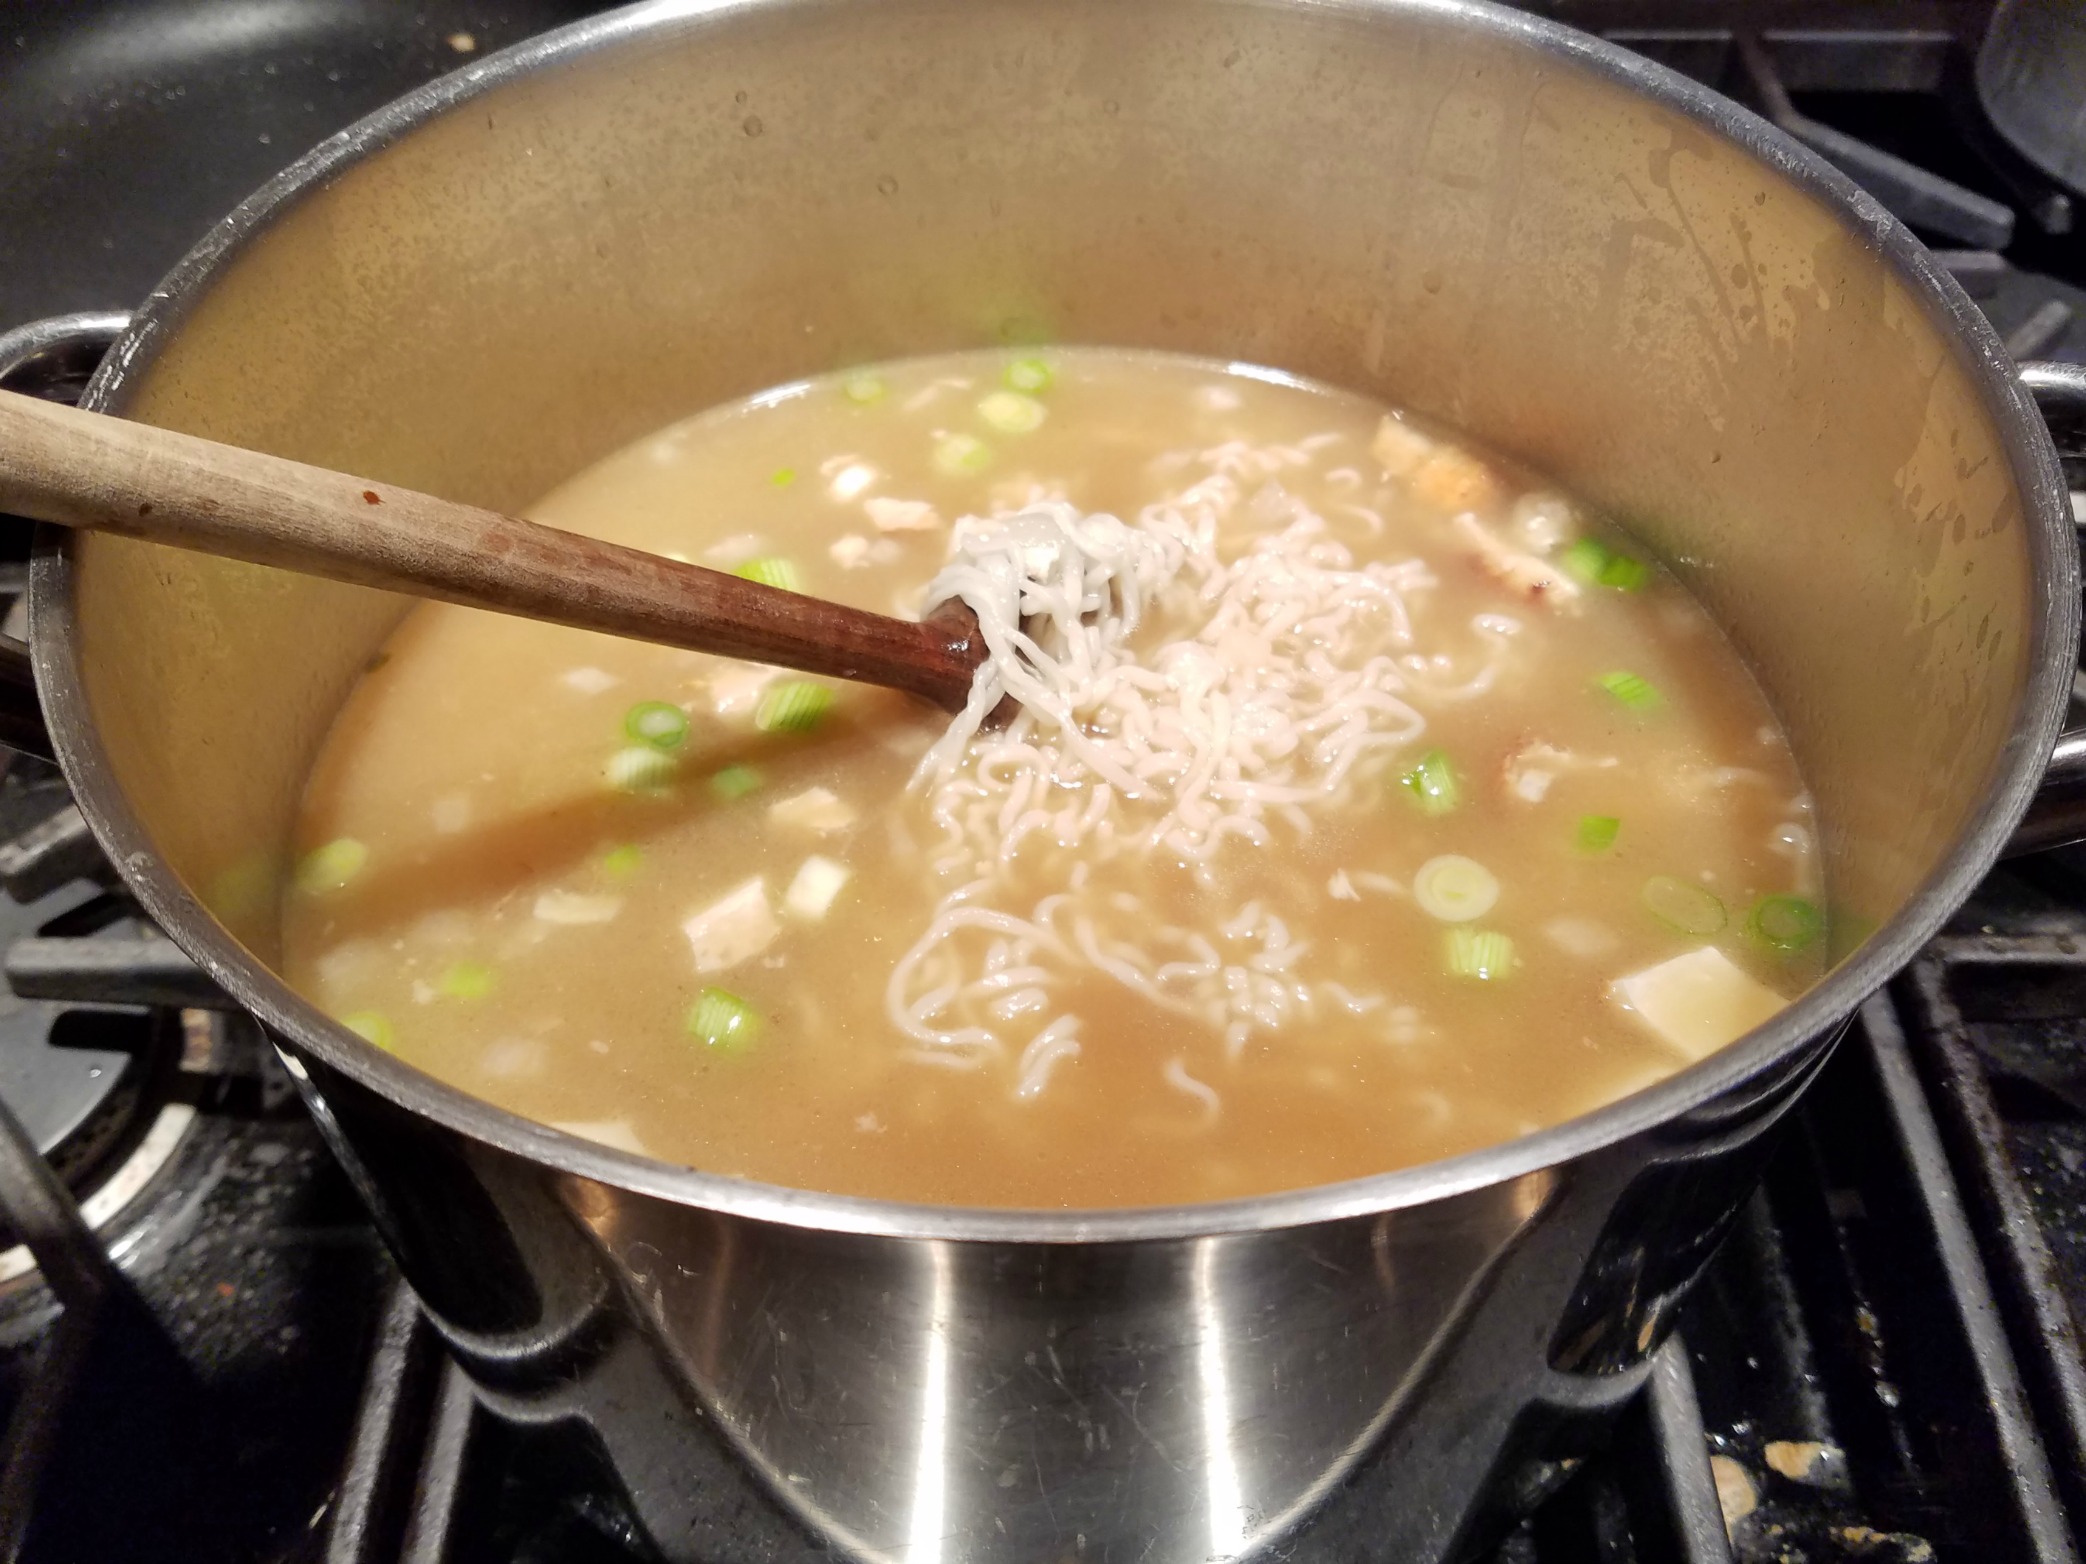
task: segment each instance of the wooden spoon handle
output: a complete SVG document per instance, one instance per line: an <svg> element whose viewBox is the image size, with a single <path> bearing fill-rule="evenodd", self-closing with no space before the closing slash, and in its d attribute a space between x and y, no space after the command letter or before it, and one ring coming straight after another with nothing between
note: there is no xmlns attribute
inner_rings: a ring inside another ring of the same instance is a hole
<svg viewBox="0 0 2086 1564"><path fill-rule="evenodd" d="M953 711L962 707L985 651L970 610L954 604L917 623L860 610L433 496L13 393L0 392L0 511L74 528L91 528L359 584L587 629L901 689Z"/></svg>

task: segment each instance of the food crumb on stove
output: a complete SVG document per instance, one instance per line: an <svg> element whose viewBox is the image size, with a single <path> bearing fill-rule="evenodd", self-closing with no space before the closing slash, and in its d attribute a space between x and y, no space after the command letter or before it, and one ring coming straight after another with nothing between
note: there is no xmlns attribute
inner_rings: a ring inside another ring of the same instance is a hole
<svg viewBox="0 0 2086 1564"><path fill-rule="evenodd" d="M447 36L446 43L455 52L461 54L473 53L477 48L477 41L472 33L465 31L457 31Z"/></svg>
<svg viewBox="0 0 2086 1564"><path fill-rule="evenodd" d="M1745 1468L1736 1459L1718 1453L1709 1458L1720 1507L1728 1534L1757 1509L1758 1499L1754 1483Z"/></svg>
<svg viewBox="0 0 2086 1564"><path fill-rule="evenodd" d="M1842 1458L1842 1452L1835 1447L1819 1441L1771 1441L1765 1445L1763 1453L1767 1465L1782 1476L1794 1481L1815 1484L1829 1481L1834 1468Z"/></svg>
<svg viewBox="0 0 2086 1564"><path fill-rule="evenodd" d="M1936 1557L1933 1547L1927 1540L1915 1534L1900 1532L1881 1532L1862 1524L1830 1528L1833 1538L1855 1550L1858 1557L1888 1557L1902 1564L1930 1564Z"/></svg>

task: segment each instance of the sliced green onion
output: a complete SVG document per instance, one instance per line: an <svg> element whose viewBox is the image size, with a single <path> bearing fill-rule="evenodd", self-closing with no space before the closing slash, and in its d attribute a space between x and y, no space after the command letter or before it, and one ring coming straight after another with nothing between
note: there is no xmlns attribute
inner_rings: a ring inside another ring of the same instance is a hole
<svg viewBox="0 0 2086 1564"><path fill-rule="evenodd" d="M986 423L1003 433L1016 434L1032 432L1045 421L1047 410L1041 402L1018 391L1004 390L990 393L979 401L977 410Z"/></svg>
<svg viewBox="0 0 2086 1564"><path fill-rule="evenodd" d="M627 878L637 871L642 861L642 852L635 844L622 844L603 853L599 861L602 871L613 878Z"/></svg>
<svg viewBox="0 0 2086 1564"><path fill-rule="evenodd" d="M760 1030L760 1016L747 1001L721 987L705 987L687 1017L686 1030L707 1047L728 1053L742 1052L754 1042Z"/></svg>
<svg viewBox="0 0 2086 1564"><path fill-rule="evenodd" d="M802 578L793 561L782 557L761 557L746 561L732 572L742 578L785 590L802 592Z"/></svg>
<svg viewBox="0 0 2086 1564"><path fill-rule="evenodd" d="M648 744L618 750L610 756L604 766L605 781L615 790L633 793L655 793L663 791L671 784L677 773L677 763L671 756Z"/></svg>
<svg viewBox="0 0 2086 1564"><path fill-rule="evenodd" d="M495 974L492 968L481 962L458 962L445 970L438 981L438 988L441 993L453 998L468 1000L483 999L491 993L495 985Z"/></svg>
<svg viewBox="0 0 2086 1564"><path fill-rule="evenodd" d="M833 692L825 686L807 681L791 680L772 685L763 695L756 712L756 726L763 732L800 733L809 731L819 724L833 703Z"/></svg>
<svg viewBox="0 0 2086 1564"><path fill-rule="evenodd" d="M638 743L662 752L672 752L685 743L689 730L688 715L678 706L664 701L646 701L633 706L625 715L623 727L627 736Z"/></svg>
<svg viewBox="0 0 2086 1564"><path fill-rule="evenodd" d="M1419 867L1413 882L1413 897L1423 911L1443 922L1465 923L1483 916L1497 903L1500 887L1497 878L1478 861L1454 854L1434 857Z"/></svg>
<svg viewBox="0 0 2086 1564"><path fill-rule="evenodd" d="M395 1033L391 1023L383 1014L373 1011L359 1011L339 1017L341 1024L375 1046L388 1052L395 1048Z"/></svg>
<svg viewBox="0 0 2086 1564"><path fill-rule="evenodd" d="M1641 903L1659 921L1680 932L1695 936L1715 935L1727 925L1728 914L1722 901L1703 887L1672 876L1660 875L1647 880L1640 894Z"/></svg>
<svg viewBox="0 0 2086 1564"><path fill-rule="evenodd" d="M309 893L323 893L341 889L363 869L369 856L366 844L356 839L343 836L314 849L300 860L296 872L296 882L299 889Z"/></svg>
<svg viewBox="0 0 2086 1564"><path fill-rule="evenodd" d="M1625 671L1615 671L1599 676L1594 683L1621 704L1633 710L1644 711L1655 708L1662 704L1662 698L1655 687L1638 675Z"/></svg>
<svg viewBox="0 0 2086 1564"><path fill-rule="evenodd" d="M936 470L947 476L964 476L981 472L991 463L991 448L975 436L962 432L955 432L943 436L936 444L931 458Z"/></svg>
<svg viewBox="0 0 2086 1564"><path fill-rule="evenodd" d="M1755 906L1747 921L1747 931L1753 938L1782 954L1793 954L1806 948L1817 939L1822 929L1823 919L1819 909L1809 901L1793 895L1771 895L1764 898Z"/></svg>
<svg viewBox="0 0 2086 1564"><path fill-rule="evenodd" d="M1400 778L1401 785L1409 791L1425 815L1440 815L1456 808L1460 801L1460 788L1448 758L1443 751L1436 749L1425 753L1416 765Z"/></svg>
<svg viewBox="0 0 2086 1564"><path fill-rule="evenodd" d="M1003 374L1003 382L1012 390L1033 395L1048 389L1054 381L1054 373L1048 363L1040 357L1025 357L1009 362Z"/></svg>
<svg viewBox="0 0 2086 1564"><path fill-rule="evenodd" d="M1567 572L1588 585L1596 585L1618 590L1633 591L1641 589L1650 578L1650 569L1644 562L1626 553L1610 548L1593 537L1581 537L1566 547L1559 557L1560 563Z"/></svg>
<svg viewBox="0 0 2086 1564"><path fill-rule="evenodd" d="M844 396L854 404L866 406L881 401L888 393L888 385L881 377L873 374L859 374L850 377L844 382L842 388Z"/></svg>
<svg viewBox="0 0 2086 1564"><path fill-rule="evenodd" d="M1583 853L1594 854L1605 852L1613 846L1619 834L1620 820L1616 817L1589 815L1579 818L1575 836L1576 847Z"/></svg>
<svg viewBox="0 0 2086 1564"><path fill-rule="evenodd" d="M769 481L772 486L779 488L787 487L795 482L798 474L793 467L785 466L775 470L770 476Z"/></svg>
<svg viewBox="0 0 2086 1564"><path fill-rule="evenodd" d="M1598 585L1612 589L1626 591L1639 591L1650 578L1650 569L1644 562L1632 556L1611 550L1597 577Z"/></svg>
<svg viewBox="0 0 2086 1564"><path fill-rule="evenodd" d="M1458 925L1447 930L1445 949L1447 970L1453 976L1485 981L1507 977L1516 961L1514 945L1510 937L1498 932L1481 930L1465 925Z"/></svg>
<svg viewBox="0 0 2086 1564"><path fill-rule="evenodd" d="M1609 550L1595 538L1581 537L1567 546L1558 557L1561 565L1569 574L1589 585L1598 584L1601 572L1607 564Z"/></svg>
<svg viewBox="0 0 2086 1564"><path fill-rule="evenodd" d="M713 793L727 801L734 801L756 791L762 784L762 777L756 769L744 764L732 764L721 769L710 778L709 785Z"/></svg>

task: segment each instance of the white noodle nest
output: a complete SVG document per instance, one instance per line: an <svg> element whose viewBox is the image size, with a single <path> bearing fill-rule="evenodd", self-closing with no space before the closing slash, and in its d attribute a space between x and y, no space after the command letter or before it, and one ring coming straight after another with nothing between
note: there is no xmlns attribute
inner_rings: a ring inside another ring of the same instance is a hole
<svg viewBox="0 0 2086 1564"><path fill-rule="evenodd" d="M1081 1046L1065 988L1106 980L1165 1010L1203 1022L1233 1059L1257 1031L1278 1032L1319 1004L1349 1017L1383 1009L1386 1001L1299 974L1308 947L1261 901L1247 902L1210 931L1160 922L1147 905L1155 874L1172 864L1210 890L1219 883L1212 862L1227 839L1267 845L1277 822L1307 835L1313 810L1357 800L1358 767L1372 754L1410 747L1426 724L1405 698L1413 633L1404 593L1433 584L1421 561L1357 563L1323 520L1268 476L1289 462L1252 462L1248 447L1202 453L1208 476L1129 523L1053 501L955 524L950 562L928 587L927 603L961 599L975 612L990 654L967 705L915 773L940 832L934 868L957 882L889 977L886 1010L921 1062L972 1070L1009 1057L1015 1026L1029 1037L1013 1062L1018 1097L1032 1098ZM1023 905L1016 859L1025 852L1069 855L1068 886ZM1208 1109L1207 1085L1171 1067L1167 1081ZM1002 730L984 722L1008 694L1020 708ZM1263 484L1244 501L1241 477Z"/></svg>

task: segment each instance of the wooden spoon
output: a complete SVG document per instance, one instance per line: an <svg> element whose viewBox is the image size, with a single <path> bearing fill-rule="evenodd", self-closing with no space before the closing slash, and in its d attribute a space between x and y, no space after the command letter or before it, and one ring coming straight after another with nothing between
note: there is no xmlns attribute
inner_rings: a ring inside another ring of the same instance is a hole
<svg viewBox="0 0 2086 1564"><path fill-rule="evenodd" d="M961 710L986 651L972 611L960 603L943 604L920 623L898 620L402 488L16 394L0 391L0 511L70 527L100 530L371 587L907 691L951 711Z"/></svg>

